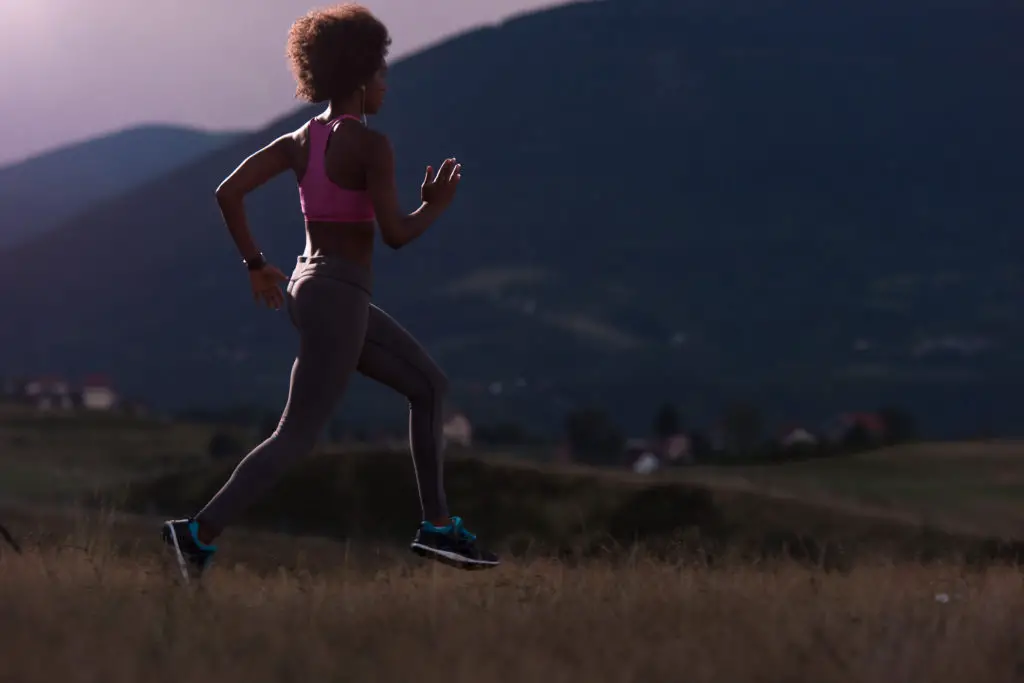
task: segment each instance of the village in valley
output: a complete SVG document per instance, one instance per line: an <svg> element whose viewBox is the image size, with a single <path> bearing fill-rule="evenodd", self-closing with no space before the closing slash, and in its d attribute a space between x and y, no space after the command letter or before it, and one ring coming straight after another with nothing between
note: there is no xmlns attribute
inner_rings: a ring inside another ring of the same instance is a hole
<svg viewBox="0 0 1024 683"><path fill-rule="evenodd" d="M573 438L571 426L565 436L549 440L544 459L560 463L596 464L627 469L642 475L652 474L662 469L732 460L740 453L748 462L751 458L768 460L827 455L854 447L868 447L900 439L890 424L894 417L874 412L843 412L817 428L791 423L769 435L763 434L756 415L725 417L707 431L682 428L671 404L664 404L655 419L652 436L619 437L597 447ZM116 415L141 418L152 415L144 404L121 396L110 377L93 373L77 382L55 375L0 380L0 415L11 414L47 416ZM479 430L467 410L450 409L442 430L447 446L463 450L493 446L513 449L520 444L515 439L493 439L493 426L483 424ZM383 447L404 446L404 435L381 434L376 436L364 436L363 440ZM593 450L604 450L598 456Z"/></svg>
<svg viewBox="0 0 1024 683"><path fill-rule="evenodd" d="M817 455L829 455L853 448L864 448L879 445L891 440L893 436L884 416L874 412L846 412L835 416L819 428L813 429L795 424L782 428L776 435L748 445L738 443L735 432L726 425L717 424L706 437L703 433L686 431L648 438L643 437L628 439L625 444L623 464L638 474L651 474L663 468L683 466L727 460L738 454L751 458L767 460L779 459L788 460Z"/></svg>
<svg viewBox="0 0 1024 683"><path fill-rule="evenodd" d="M81 410L107 412L117 410L129 411L137 407L121 400L110 379L103 375L96 374L85 377L78 384L58 376L46 376L4 380L1 385L0 404L12 408L20 408L32 410L40 413Z"/></svg>

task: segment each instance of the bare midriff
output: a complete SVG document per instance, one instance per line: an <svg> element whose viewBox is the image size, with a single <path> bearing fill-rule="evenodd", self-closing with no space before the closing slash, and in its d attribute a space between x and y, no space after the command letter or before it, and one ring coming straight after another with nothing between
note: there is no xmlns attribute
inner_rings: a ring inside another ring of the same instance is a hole
<svg viewBox="0 0 1024 683"><path fill-rule="evenodd" d="M360 265L368 269L372 266L375 224L372 220L363 222L306 222L306 246L303 256L323 256L340 258Z"/></svg>

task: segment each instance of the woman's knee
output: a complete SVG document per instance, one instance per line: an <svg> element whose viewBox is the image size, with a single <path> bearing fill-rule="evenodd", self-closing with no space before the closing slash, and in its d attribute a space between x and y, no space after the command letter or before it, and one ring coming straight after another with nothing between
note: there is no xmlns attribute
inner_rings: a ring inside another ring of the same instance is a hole
<svg viewBox="0 0 1024 683"><path fill-rule="evenodd" d="M433 366L421 372L421 381L415 383L415 387L407 397L412 405L442 403L447 395L449 388L449 379L438 366Z"/></svg>

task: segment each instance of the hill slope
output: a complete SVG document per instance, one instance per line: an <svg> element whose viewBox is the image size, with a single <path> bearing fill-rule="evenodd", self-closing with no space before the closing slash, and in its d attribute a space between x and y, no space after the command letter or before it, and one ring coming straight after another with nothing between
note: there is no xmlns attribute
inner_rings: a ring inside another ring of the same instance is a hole
<svg viewBox="0 0 1024 683"><path fill-rule="evenodd" d="M178 166L196 159L237 137L235 133L214 133L178 127L153 125L134 128L61 148L0 169L0 247L11 245L35 235L40 235L93 204L133 189L141 183L161 176Z"/></svg>
<svg viewBox="0 0 1024 683"><path fill-rule="evenodd" d="M799 551L799 538L810 545L843 544L845 553L886 551L900 553L978 551L998 545L994 539L1015 539L1015 534L1005 535L1007 525L951 514L940 520L930 520L915 508L915 499L898 497L873 506L855 502L850 496L828 497L797 494L735 479L722 469L672 478L647 478L585 468L545 468L500 459L455 457L446 462L446 483L450 501L484 538L497 545L555 550L591 550L635 543L701 545L705 550L727 547L777 552L784 543ZM418 515L415 481L406 452L348 452L317 455L289 472L268 496L256 504L239 522L258 528L343 538L405 542ZM129 510L147 514L175 515L202 505L224 483L232 464L196 469L131 484L114 496ZM840 472L846 465L837 461L832 467ZM903 464L890 465L898 473Z"/></svg>
<svg viewBox="0 0 1024 683"><path fill-rule="evenodd" d="M553 9L464 35L394 65L388 109L377 123L394 141L405 200L412 203L423 166L453 153L466 165L464 189L450 215L416 246L378 257L377 299L424 340L450 373L458 397L480 414L517 413L548 422L572 401L604 400L634 429L663 394L678 396L695 418L738 394L763 400L790 414L890 402L910 403L932 425L969 430L984 423L1005 429L1022 423L1012 389L1022 377L1021 205L1014 171L1023 154L1024 58L1014 42L1024 26L1023 10L1009 2L844 2L819 5L793 0L764 3L612 0ZM0 254L0 291L17 286L19 297L1 300L3 369L109 370L129 389L170 405L261 399L279 406L294 340L284 318L254 310L209 192L244 155L316 113L307 109L77 219L49 238ZM303 244L294 179L282 177L253 196L248 204L259 242L286 269ZM381 399L357 382L348 407L369 412ZM505 382L500 396L481 391L493 381Z"/></svg>

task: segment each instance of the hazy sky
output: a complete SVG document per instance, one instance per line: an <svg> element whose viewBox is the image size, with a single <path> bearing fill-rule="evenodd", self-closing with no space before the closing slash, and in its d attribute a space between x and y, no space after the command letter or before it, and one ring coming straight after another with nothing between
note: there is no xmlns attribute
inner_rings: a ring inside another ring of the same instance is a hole
<svg viewBox="0 0 1024 683"><path fill-rule="evenodd" d="M297 106L284 57L284 42L291 22L310 8L332 3L313 0L171 0L160 4L134 0L0 0L0 165L73 141L141 122L174 122L219 129L256 127ZM508 15L553 4L552 0L363 0L389 26L393 37L392 56L399 56L476 25L498 21Z"/></svg>

